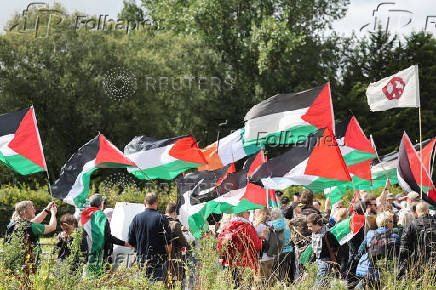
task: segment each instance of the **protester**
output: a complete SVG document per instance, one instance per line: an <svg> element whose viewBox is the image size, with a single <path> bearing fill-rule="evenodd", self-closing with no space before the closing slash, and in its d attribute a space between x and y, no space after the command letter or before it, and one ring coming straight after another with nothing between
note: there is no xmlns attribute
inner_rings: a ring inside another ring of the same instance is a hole
<svg viewBox="0 0 436 290"><path fill-rule="evenodd" d="M313 200L313 207L319 211L321 211L321 203L319 201L315 200L314 202Z"/></svg>
<svg viewBox="0 0 436 290"><path fill-rule="evenodd" d="M401 236L400 255L400 262L402 265L402 270L400 275L403 275L407 267L415 266L415 264L430 264L436 262L436 219L429 214L429 208L427 203L423 202L419 202L416 207L417 217L415 221L406 225Z"/></svg>
<svg viewBox="0 0 436 290"><path fill-rule="evenodd" d="M16 234L19 239L23 241L25 250L24 248L25 269L26 273L35 272L39 263L40 255L42 251L40 244L40 236L44 234L48 234L52 232L56 229L56 220L57 206L54 202L50 202L44 210L37 215L33 203L30 201L22 201L15 204L15 213L7 229L5 241L7 243L11 241L14 234ZM50 212L51 213L49 224L45 225L41 224Z"/></svg>
<svg viewBox="0 0 436 290"><path fill-rule="evenodd" d="M172 235L168 219L165 215L161 214L157 211L159 203L157 195L152 192L146 194L144 202L146 208L144 212L137 214L132 221L129 228L128 240L129 244L136 248L136 260L139 265L146 268L146 276L156 281L164 281L167 274L167 262L171 252L171 243Z"/></svg>
<svg viewBox="0 0 436 290"><path fill-rule="evenodd" d="M313 252L316 258L316 263L318 271L317 276L317 284L324 285L326 279L332 272L333 266L336 262L336 253L340 245L336 239L336 237L332 235L327 227L322 221L321 214L313 213L307 216L307 224L308 228L312 233L312 243Z"/></svg>
<svg viewBox="0 0 436 290"><path fill-rule="evenodd" d="M384 259L390 260L394 257L398 257L399 241L399 236L392 233L393 227L393 214L389 212L384 212L377 215L376 221L378 229L369 231L363 241L359 249L358 257L360 257L356 271L356 275L362 279L360 283L363 284L365 283L371 287L375 287L379 288L379 274L377 270L374 266L374 264L377 260Z"/></svg>
<svg viewBox="0 0 436 290"><path fill-rule="evenodd" d="M279 230L283 230L284 239L283 240L283 248L281 253L275 258L274 262L273 271L276 275L279 281L284 281L292 283L294 279L295 269L295 256L294 251L290 237L291 234L289 229L286 225L285 219L281 216L277 209L272 209L272 222L273 228Z"/></svg>
<svg viewBox="0 0 436 290"><path fill-rule="evenodd" d="M184 277L185 273L185 269L187 254L190 250L190 246L182 232L182 227L180 222L177 218L177 205L174 201L170 201L166 208L166 215L169 221L169 225L172 235L171 243L172 245L171 258L168 268L174 281L182 281Z"/></svg>
<svg viewBox="0 0 436 290"><path fill-rule="evenodd" d="M260 238L262 236L265 229L267 228L271 228L272 226L271 216L270 212L268 208L263 208L255 210L255 219L254 224L256 232ZM260 278L263 280L267 280L271 277L272 270L274 263L274 257L268 256L266 251L268 249L262 249L262 251L259 263L260 267ZM265 237L268 242L271 233L268 233Z"/></svg>
<svg viewBox="0 0 436 290"><path fill-rule="evenodd" d="M357 258L359 250L360 245L361 245L365 235L365 227L362 227L357 234L354 235L348 243L348 256L347 271L345 274L347 282L347 286L349 289L354 288L357 284L359 280L356 276L356 271L359 260ZM353 211L353 215L364 215L364 210L365 206L363 202L358 201L352 204ZM375 216L370 216L369 218L373 217L375 222ZM342 272L345 268L340 268ZM368 219L368 217L365 218Z"/></svg>
<svg viewBox="0 0 436 290"><path fill-rule="evenodd" d="M366 209L365 214L368 216L375 216L377 213L377 203L376 198L370 198L366 204Z"/></svg>
<svg viewBox="0 0 436 290"><path fill-rule="evenodd" d="M233 280L237 289L240 284L241 275L240 268L252 268L257 274L259 268L257 256L266 242L266 237L269 233L269 228L265 227L259 238L253 225L249 220L250 214L248 211L239 213L227 223L223 227L218 237L218 243L217 248L220 254L223 266L231 267Z"/></svg>
<svg viewBox="0 0 436 290"><path fill-rule="evenodd" d="M404 229L407 225L415 221L415 216L411 213L405 213L399 217L399 220L396 228L394 228L394 233L398 234L401 238Z"/></svg>
<svg viewBox="0 0 436 290"><path fill-rule="evenodd" d="M59 262L64 262L66 258L71 255L71 250L73 239L72 234L78 230L78 222L74 215L70 214L63 214L60 219L60 224L62 231L56 238L56 246L58 253L58 258ZM80 251L82 255L82 258L85 262L88 258L88 252L87 235L84 230L81 238ZM80 261L79 257L74 257L74 264L78 265Z"/></svg>
<svg viewBox="0 0 436 290"><path fill-rule="evenodd" d="M293 203L289 206L284 209L283 210L282 212L285 219L291 220L292 219L294 215L294 211L298 208L298 205L300 201L300 194L299 192L295 192L293 196ZM299 211L300 211L301 214L301 208Z"/></svg>
<svg viewBox="0 0 436 290"><path fill-rule="evenodd" d="M289 204L290 202L289 198L285 196L285 197L282 198L281 203L281 210L283 217L284 217L287 211L290 206Z"/></svg>
<svg viewBox="0 0 436 290"><path fill-rule="evenodd" d="M90 207L82 210L80 222L87 234L87 240L89 252L88 265L88 275L99 277L102 272L102 267L104 263L112 263L113 244L127 247L131 246L126 242L119 239L111 234L110 224L107 219L106 215L103 213L104 205L104 198L99 194L94 194L89 199L89 203Z"/></svg>

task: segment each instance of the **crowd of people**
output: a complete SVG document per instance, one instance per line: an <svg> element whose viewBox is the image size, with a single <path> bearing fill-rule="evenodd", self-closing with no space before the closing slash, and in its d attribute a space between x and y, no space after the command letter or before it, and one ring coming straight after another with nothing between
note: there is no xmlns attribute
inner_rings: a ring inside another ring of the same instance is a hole
<svg viewBox="0 0 436 290"><path fill-rule="evenodd" d="M222 267L230 269L235 286L240 285L244 268L255 272L253 283L267 287L278 281L295 284L304 277L307 260L313 262L317 269L317 282L320 286L328 284L330 276L341 279L348 288L379 287L381 282L380 263L393 262L398 266L398 278L412 273L417 274L422 265L434 267L436 260L436 218L427 203L420 201L418 193L412 191L406 196L401 195L395 196L389 192L389 180L381 195L375 199L368 191L358 191L354 200L347 209L342 201L331 204L329 197L322 205L309 190L294 194L292 203L281 192L277 192L281 207L272 209L265 208L233 214L215 215L209 221L212 226L207 235L215 235L218 241L217 249ZM144 200L145 210L135 216L129 227L127 242L112 236L108 221L102 234L104 241L101 248L92 244L92 238L84 230L80 244L81 257L90 264L109 264L114 244L134 248L136 253L136 264L143 269L146 276L157 281L183 281L186 277L185 268L187 259L195 264L195 258L192 254L192 237L177 218L177 203L170 201L164 214L158 212L159 201L156 193L148 193ZM20 228L24 233L24 244L28 245L30 262L37 265L41 251L39 244L39 236L55 231L57 207L53 201L37 216L31 201L23 201L16 204L14 213L8 228L6 237L10 237ZM58 259L60 263L70 256L73 233L80 228L77 218L70 213L60 217L61 232L57 237ZM363 225L346 240L339 241L330 229L354 216L362 217ZM104 210L104 199L97 194L90 198L90 207L95 212ZM50 220L48 225L41 224L49 214ZM307 258L310 246L313 254Z"/></svg>
<svg viewBox="0 0 436 290"><path fill-rule="evenodd" d="M341 279L349 289L380 286L382 266L395 265L400 269L396 274L399 279L407 275L419 275L419 267L435 268L436 256L436 216L430 214L429 205L419 200L419 194L411 192L406 196L401 195L395 196L389 192L390 181L378 198L373 198L369 192L365 191L358 192L356 199L347 209L341 200L332 206L328 197L325 203L325 211L320 211L320 203L314 200L313 192L305 190L301 194L295 194L293 204L289 203L289 198L283 198L281 212L277 210L260 209L255 211L254 223L250 222L249 213L240 213L224 226L218 235L219 247L223 257L223 265L235 268L236 273L243 267L250 267L257 273L266 287L270 281L297 282L304 274L303 257L307 251L308 247L312 247L313 254L309 261L313 261L317 269L317 284L326 286L332 276ZM330 230L336 225L354 215L360 216L365 221L361 228L340 244L338 239ZM274 253L267 250L276 243L277 238L271 238L271 234L277 235L276 231L282 229L286 225L282 234L281 253ZM237 285L239 277L237 273L233 276Z"/></svg>

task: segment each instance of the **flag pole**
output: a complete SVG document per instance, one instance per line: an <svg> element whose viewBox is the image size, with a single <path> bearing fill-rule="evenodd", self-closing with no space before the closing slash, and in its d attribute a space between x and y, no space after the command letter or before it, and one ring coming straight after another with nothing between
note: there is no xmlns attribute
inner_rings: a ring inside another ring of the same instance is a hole
<svg viewBox="0 0 436 290"><path fill-rule="evenodd" d="M51 200L54 201L54 198L52 193L51 184L49 173L47 165L46 164L47 170L46 169L46 174L48 181L48 186L49 192L51 196Z"/></svg>
<svg viewBox="0 0 436 290"><path fill-rule="evenodd" d="M420 182L421 180L420 187L420 197L422 201L422 196L423 192L422 187L423 186L422 179L423 171L422 154L423 154L422 149L422 130L421 113L421 106L418 107L419 117L419 127L420 145L420 153L418 156L420 160L421 165L420 168Z"/></svg>

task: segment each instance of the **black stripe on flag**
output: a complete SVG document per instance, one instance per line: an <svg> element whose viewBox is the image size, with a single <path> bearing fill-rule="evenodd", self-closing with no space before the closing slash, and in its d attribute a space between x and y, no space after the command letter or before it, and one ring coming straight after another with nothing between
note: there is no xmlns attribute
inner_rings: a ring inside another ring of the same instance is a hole
<svg viewBox="0 0 436 290"><path fill-rule="evenodd" d="M338 123L336 123L335 128L335 133L336 139L340 139L346 136L347 128L351 119L353 116L350 115L347 119Z"/></svg>
<svg viewBox="0 0 436 290"><path fill-rule="evenodd" d="M166 139L156 139L151 137L143 136L137 136L130 141L129 144L126 145L124 149L124 154L129 155L127 154L131 154L142 151L146 151L175 144L176 141L190 136L191 135L187 135L185 136L177 137Z"/></svg>
<svg viewBox="0 0 436 290"><path fill-rule="evenodd" d="M322 86L296 93L282 94L278 94L271 97L252 107L249 111L244 117L244 121L247 121L256 118L272 114L287 111L292 111L296 110L310 107L326 85L322 85Z"/></svg>
<svg viewBox="0 0 436 290"><path fill-rule="evenodd" d="M408 157L404 142L404 137L403 137L400 144L399 148L398 157L399 155L397 173L400 178L408 185L411 190L418 192L420 191L420 188L417 183L413 174L412 170L410 166L410 162Z"/></svg>
<svg viewBox="0 0 436 290"><path fill-rule="evenodd" d="M51 187L54 198L55 197L62 200L66 197L71 190L79 175L83 172L83 168L85 164L93 160L95 160L100 149L99 140L100 135L98 135L80 148L77 152L73 154L61 170L60 176Z"/></svg>
<svg viewBox="0 0 436 290"><path fill-rule="evenodd" d="M251 178L253 182L259 182L261 179L269 177L282 177L308 158L311 154L313 150L321 140L323 137L324 129L321 129L316 132L310 134L306 140L307 142L305 146L299 145L295 146L285 153L279 156L272 158L265 163L262 164L259 169L255 171Z"/></svg>
<svg viewBox="0 0 436 290"><path fill-rule="evenodd" d="M0 136L8 135L11 134L15 134L20 125L20 124L22 120L26 114L28 112L29 108L15 112L7 113L0 115Z"/></svg>
<svg viewBox="0 0 436 290"><path fill-rule="evenodd" d="M205 191L209 189L213 189L217 184L220 179L224 176L231 165L228 165L224 167L213 171L204 171L189 173L183 176L178 177L175 181L177 186L177 211L178 213L181 206L186 203L183 195L188 191L192 191L190 201L192 205L204 202L203 200L211 200L211 194L206 194L201 197L201 191Z"/></svg>

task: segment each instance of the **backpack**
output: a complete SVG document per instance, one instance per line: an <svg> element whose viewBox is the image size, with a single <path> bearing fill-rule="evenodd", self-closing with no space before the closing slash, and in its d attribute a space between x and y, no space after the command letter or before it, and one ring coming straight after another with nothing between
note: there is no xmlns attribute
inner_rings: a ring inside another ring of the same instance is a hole
<svg viewBox="0 0 436 290"><path fill-rule="evenodd" d="M395 239L391 233L376 233L372 238L369 245L368 250L368 254L369 258L373 261L384 259L392 259L394 256L396 244L395 246Z"/></svg>
<svg viewBox="0 0 436 290"><path fill-rule="evenodd" d="M418 249L419 253L423 255L423 256L426 261L433 260L431 261L436 261L436 221L430 221L429 225L426 223L422 229L422 230L418 235Z"/></svg>
<svg viewBox="0 0 436 290"><path fill-rule="evenodd" d="M282 253L284 245L284 229L278 229L271 227L270 228L268 243L269 247L266 253L268 257L276 257L280 254Z"/></svg>

